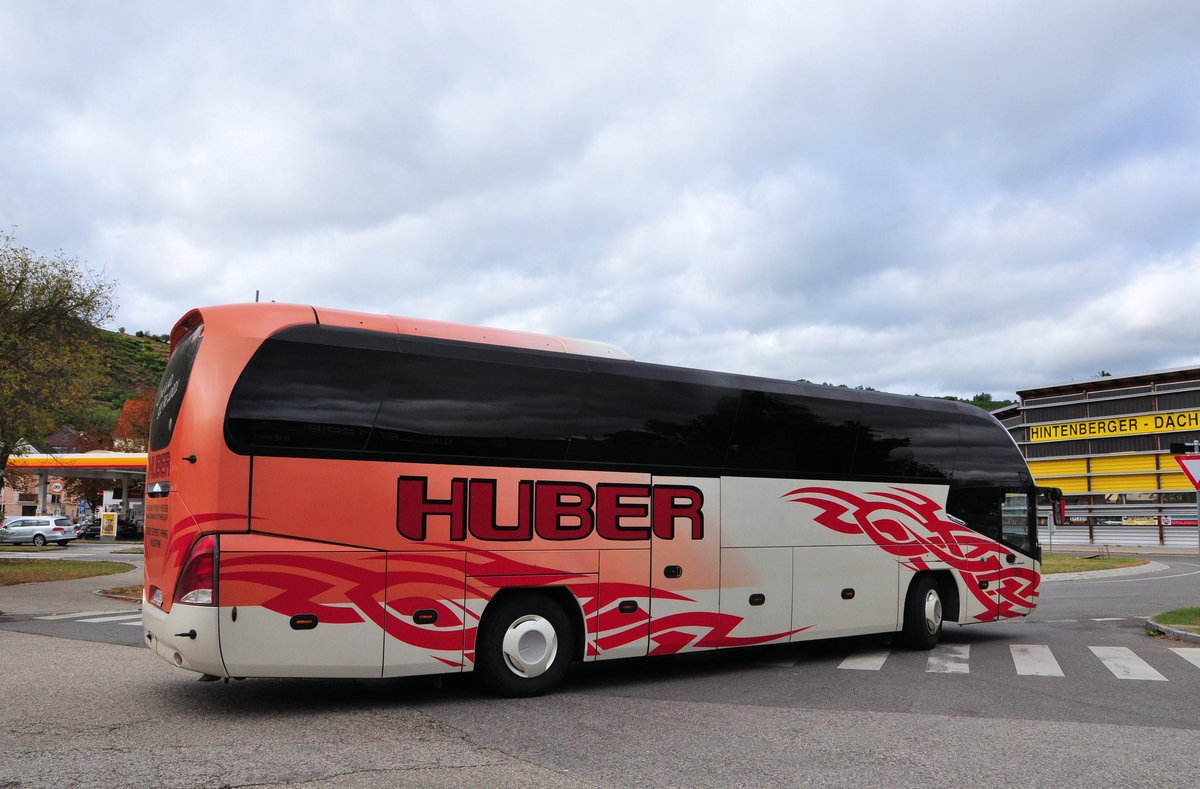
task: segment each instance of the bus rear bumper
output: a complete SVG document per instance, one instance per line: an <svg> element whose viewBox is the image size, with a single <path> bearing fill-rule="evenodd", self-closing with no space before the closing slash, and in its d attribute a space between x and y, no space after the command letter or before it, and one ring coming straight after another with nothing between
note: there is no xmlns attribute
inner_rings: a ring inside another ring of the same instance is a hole
<svg viewBox="0 0 1200 789"><path fill-rule="evenodd" d="M147 634L147 646L161 658L176 667L214 676L227 676L221 656L218 635L218 609L214 606L200 606L176 603L169 614L146 600L143 604L142 618Z"/></svg>

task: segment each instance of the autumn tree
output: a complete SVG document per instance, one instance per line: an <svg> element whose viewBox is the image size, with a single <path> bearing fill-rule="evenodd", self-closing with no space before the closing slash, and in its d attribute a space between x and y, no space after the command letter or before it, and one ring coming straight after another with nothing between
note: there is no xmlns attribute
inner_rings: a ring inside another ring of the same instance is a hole
<svg viewBox="0 0 1200 789"><path fill-rule="evenodd" d="M88 266L60 251L50 258L18 244L12 232L0 231L0 487L9 457L17 451L20 442L39 443L56 429L62 416L90 398L101 364L96 338L99 324L113 317L115 283L107 281Z"/></svg>
<svg viewBox="0 0 1200 789"><path fill-rule="evenodd" d="M143 389L130 398L125 403L113 434L113 448L119 451L130 452L143 452L147 450L150 425L156 393L154 389Z"/></svg>

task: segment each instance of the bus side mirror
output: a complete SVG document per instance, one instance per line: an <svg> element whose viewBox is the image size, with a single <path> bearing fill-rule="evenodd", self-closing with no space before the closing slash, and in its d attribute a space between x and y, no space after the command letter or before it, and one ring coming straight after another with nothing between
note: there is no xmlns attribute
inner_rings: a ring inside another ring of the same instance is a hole
<svg viewBox="0 0 1200 789"><path fill-rule="evenodd" d="M1043 488L1038 488L1038 493L1046 497L1049 501L1051 505L1051 518L1054 526L1058 527L1066 524L1066 503L1061 489L1045 487Z"/></svg>

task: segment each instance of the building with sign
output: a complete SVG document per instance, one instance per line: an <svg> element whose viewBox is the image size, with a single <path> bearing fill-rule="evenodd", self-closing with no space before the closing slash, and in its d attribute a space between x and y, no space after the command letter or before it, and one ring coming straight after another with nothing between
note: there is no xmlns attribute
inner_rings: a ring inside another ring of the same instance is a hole
<svg viewBox="0 0 1200 789"><path fill-rule="evenodd" d="M1196 492L1174 458L1181 446L1200 440L1200 368L1193 367L1087 380L1018 390L1019 403L996 413L1017 441L1039 485L1058 487L1065 493L1069 525L1052 535L1055 542L1119 545L1167 545L1196 548L1197 541Z"/></svg>

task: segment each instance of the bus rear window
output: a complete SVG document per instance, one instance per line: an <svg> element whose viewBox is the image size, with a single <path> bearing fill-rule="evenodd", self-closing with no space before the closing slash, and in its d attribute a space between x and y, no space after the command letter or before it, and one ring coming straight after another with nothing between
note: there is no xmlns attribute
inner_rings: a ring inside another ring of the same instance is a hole
<svg viewBox="0 0 1200 789"><path fill-rule="evenodd" d="M194 328L179 342L167 365L156 396L150 430L150 451L158 451L164 449L169 445L184 396L196 354L203 336L203 323Z"/></svg>

